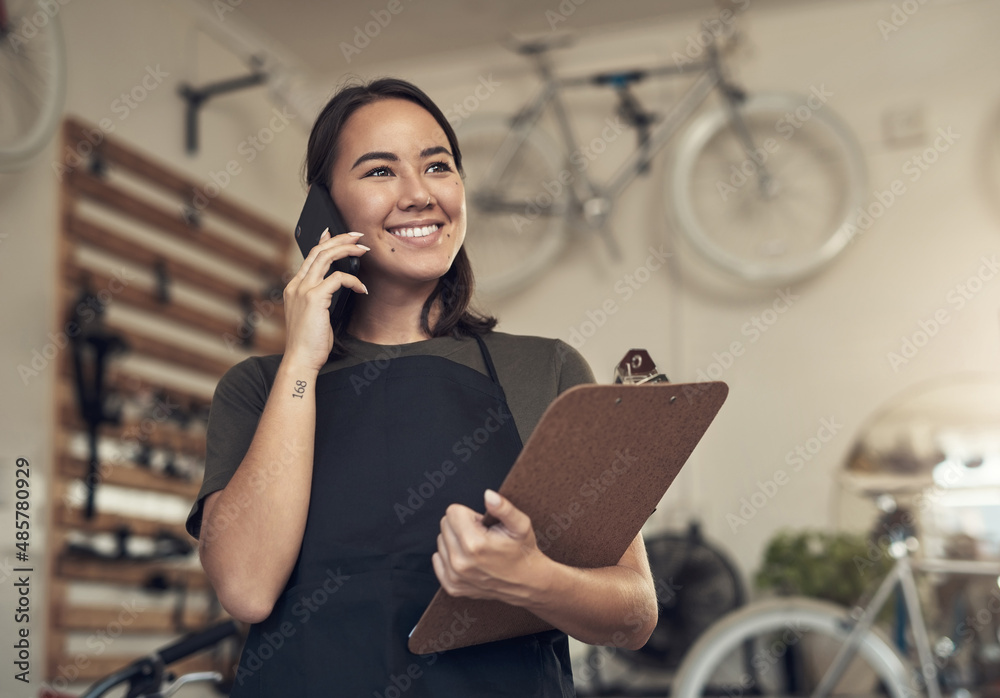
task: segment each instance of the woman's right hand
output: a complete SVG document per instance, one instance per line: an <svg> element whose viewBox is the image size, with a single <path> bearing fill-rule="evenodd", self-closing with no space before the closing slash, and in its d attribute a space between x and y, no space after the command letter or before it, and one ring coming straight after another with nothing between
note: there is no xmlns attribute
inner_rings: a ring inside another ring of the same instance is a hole
<svg viewBox="0 0 1000 698"><path fill-rule="evenodd" d="M286 323L286 342L284 360L302 368L318 371L325 364L332 349L334 340L329 313L333 294L342 287L367 295L367 289L356 276L338 271L333 272L329 277L323 278L334 261L349 256L361 256L370 249L358 243L361 233L346 233L333 237L326 231L304 260L300 268L285 287L283 295Z"/></svg>

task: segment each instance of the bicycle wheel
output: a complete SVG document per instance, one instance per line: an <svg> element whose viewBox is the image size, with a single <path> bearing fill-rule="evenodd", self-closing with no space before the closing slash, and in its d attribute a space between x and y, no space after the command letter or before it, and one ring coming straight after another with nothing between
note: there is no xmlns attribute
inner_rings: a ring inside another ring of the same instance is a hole
<svg viewBox="0 0 1000 698"><path fill-rule="evenodd" d="M558 175L564 170L560 154L546 137L533 129L504 168L492 178L492 183L484 182L485 176L510 129L509 121L498 117L481 116L471 118L461 125L457 132L462 153L468 206L468 229L465 243L476 277L477 289L486 296L501 297L530 283L553 262L566 242L566 214L569 191Z"/></svg>
<svg viewBox="0 0 1000 698"><path fill-rule="evenodd" d="M37 0L0 0L0 171L12 171L25 166L50 140L61 118L65 92L65 54L57 3L44 3Z"/></svg>
<svg viewBox="0 0 1000 698"><path fill-rule="evenodd" d="M705 695L727 695L732 698L744 695L810 695L847 635L847 610L831 603L803 598L783 598L756 603L730 614L714 625L695 643L682 662L671 689L671 698L692 698ZM915 690L907 663L877 631L873 630L863 637L851 662L834 689L834 695L888 695L892 698L908 698ZM753 650L747 655L748 646Z"/></svg>
<svg viewBox="0 0 1000 698"><path fill-rule="evenodd" d="M710 262L746 281L762 284L784 284L816 272L844 250L854 236L852 217L862 204L866 187L864 155L851 132L824 104L814 109L806 95L768 94L751 97L739 109L754 144L756 153L747 154L725 108L708 111L696 119L682 137L673 166L670 195L680 233Z"/></svg>

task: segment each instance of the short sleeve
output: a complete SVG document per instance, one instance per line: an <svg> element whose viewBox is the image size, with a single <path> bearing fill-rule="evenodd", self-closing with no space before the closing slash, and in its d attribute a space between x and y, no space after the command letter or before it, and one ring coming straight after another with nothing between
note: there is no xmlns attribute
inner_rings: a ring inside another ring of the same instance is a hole
<svg viewBox="0 0 1000 698"><path fill-rule="evenodd" d="M248 451L264 408L273 379L264 368L262 359L254 357L235 365L220 379L214 394L210 411L206 439L205 473L201 488L186 522L186 530L197 539L200 534L203 501L208 495L224 488L232 477Z"/></svg>
<svg viewBox="0 0 1000 698"><path fill-rule="evenodd" d="M574 348L561 340L557 340L556 349L557 362L558 392L560 394L577 385L595 383L596 380L591 368L582 355Z"/></svg>

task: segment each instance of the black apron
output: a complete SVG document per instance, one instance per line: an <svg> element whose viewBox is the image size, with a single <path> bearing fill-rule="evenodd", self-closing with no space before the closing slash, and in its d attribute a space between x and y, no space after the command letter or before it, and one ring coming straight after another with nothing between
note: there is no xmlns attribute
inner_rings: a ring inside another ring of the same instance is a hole
<svg viewBox="0 0 1000 698"><path fill-rule="evenodd" d="M337 696L363 698L516 696L520 698L574 695L566 635L556 631L447 651L474 619L458 617L439 641L440 652L430 655L412 655L406 645L409 634L439 586L431 562L445 509L455 501L482 512L484 489L497 489L523 447L485 343L477 337L490 376L439 356L412 356L376 361L319 375L317 383L317 424L310 505L301 551L290 579L268 619L250 628L231 695L239 698Z"/></svg>

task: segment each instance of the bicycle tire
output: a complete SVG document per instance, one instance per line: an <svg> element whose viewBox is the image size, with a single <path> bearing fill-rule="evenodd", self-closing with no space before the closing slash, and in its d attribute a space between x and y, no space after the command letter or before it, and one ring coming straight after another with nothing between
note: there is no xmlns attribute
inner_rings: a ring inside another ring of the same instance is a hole
<svg viewBox="0 0 1000 698"><path fill-rule="evenodd" d="M681 138L673 165L669 194L679 231L701 256L724 271L752 284L778 285L799 280L821 270L847 247L856 232L851 218L864 201L867 177L864 155L852 132L825 104L813 109L808 96L779 93L754 95L739 107L761 162L749 156L738 137L727 109L722 107L704 112L692 122ZM758 175L761 164L772 179L768 181Z"/></svg>
<svg viewBox="0 0 1000 698"><path fill-rule="evenodd" d="M816 646L803 638L819 638L836 650L848 634L848 614L846 609L825 601L792 597L757 602L728 615L707 630L692 647L681 663L671 688L671 698L693 698L722 690L732 698L747 694L767 696L779 687L783 696L788 692L776 666L785 662L791 651L800 652L805 645ZM908 698L920 691L912 685L914 677L907 663L876 628L864 635L848 670L852 672L867 671L868 694L877 692L876 679L891 698ZM736 679L728 678L733 675L732 658L744 653L749 643L753 646L750 670L744 666ZM845 689L846 676L835 688ZM808 696L813 686L803 688ZM735 683L723 684L726 679ZM815 678L822 676L822 669Z"/></svg>
<svg viewBox="0 0 1000 698"><path fill-rule="evenodd" d="M56 3L44 5L37 0L7 0L7 29L0 34L0 171L13 171L23 168L49 143L61 119L66 90L66 67L64 42Z"/></svg>
<svg viewBox="0 0 1000 698"><path fill-rule="evenodd" d="M510 131L510 119L489 115L476 115L463 122L457 130L465 174L468 223L465 246L474 270L478 292L489 297L502 297L530 284L552 264L566 244L566 207L569 196L567 186L559 181L559 175L565 170L563 159L548 137L536 129L530 130L515 155L497 178L497 185L490 191L484 191L483 178L498 149Z"/></svg>

